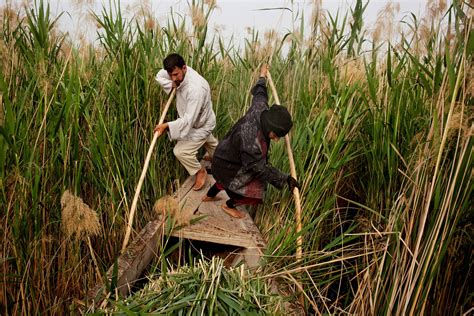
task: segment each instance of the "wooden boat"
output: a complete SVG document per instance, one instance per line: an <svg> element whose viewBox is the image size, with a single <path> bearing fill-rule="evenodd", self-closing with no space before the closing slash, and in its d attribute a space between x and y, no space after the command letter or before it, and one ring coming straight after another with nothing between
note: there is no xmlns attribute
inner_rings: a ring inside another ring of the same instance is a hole
<svg viewBox="0 0 474 316"><path fill-rule="evenodd" d="M205 187L198 191L191 190L194 183L194 176L189 176L172 196L178 204L178 210L174 212L171 221L175 227L170 230L164 229L170 219L166 213L156 215L156 220L150 221L134 239L124 252L117 258L117 266L112 265L106 274L110 282L113 277L116 281L116 288L119 294L123 296L127 295L135 282L142 276L143 272L160 250L160 241L164 234L192 241L200 241L223 245L235 246L238 250L233 252L232 265L245 264L250 268L257 268L266 246L265 241L249 213L244 219L233 218L222 210L221 205L229 198L223 190L218 195L220 201L202 202L202 198L210 187L215 181L209 173ZM102 296L104 288L103 284L99 284L87 295L94 300Z"/></svg>

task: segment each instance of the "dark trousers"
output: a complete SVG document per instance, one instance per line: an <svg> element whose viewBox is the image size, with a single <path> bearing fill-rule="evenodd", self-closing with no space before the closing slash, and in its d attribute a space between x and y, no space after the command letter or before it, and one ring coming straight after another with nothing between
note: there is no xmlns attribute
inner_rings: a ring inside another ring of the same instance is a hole
<svg viewBox="0 0 474 316"><path fill-rule="evenodd" d="M262 199L253 198L247 197L241 195L224 188L221 184L216 182L208 191L207 194L208 197L215 197L221 190L225 190L228 196L229 196L229 200L226 201L226 205L230 208L235 208L235 206L240 205L254 205L262 203Z"/></svg>

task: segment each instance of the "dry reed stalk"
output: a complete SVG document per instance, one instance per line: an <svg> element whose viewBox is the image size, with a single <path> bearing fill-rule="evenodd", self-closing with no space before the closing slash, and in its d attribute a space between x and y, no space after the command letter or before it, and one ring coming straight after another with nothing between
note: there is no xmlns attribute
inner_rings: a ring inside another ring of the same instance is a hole
<svg viewBox="0 0 474 316"><path fill-rule="evenodd" d="M296 211L296 233L299 234L302 228L301 221L301 203L300 198L299 189L295 187L292 193L294 194ZM289 160L290 168L290 173L293 178L297 179L297 177L293 155L289 138L288 133L285 137L285 142L287 150ZM267 76L269 83L273 92L273 95L275 99L276 104L281 104L276 89L269 71L268 70ZM301 235L297 237L297 242L296 259L299 260L302 258L302 237Z"/></svg>
<svg viewBox="0 0 474 316"><path fill-rule="evenodd" d="M3 98L3 94L0 94L0 125L3 126L4 126L4 113Z"/></svg>
<svg viewBox="0 0 474 316"><path fill-rule="evenodd" d="M324 19L324 13L322 7L322 0L314 0L313 3L310 24L312 28L312 36L315 36L317 33L318 27Z"/></svg>
<svg viewBox="0 0 474 316"><path fill-rule="evenodd" d="M400 3L394 3L390 1L378 12L374 30L372 33L373 42L377 43L382 40L386 40L391 41L394 33L394 25L398 24L394 23L396 16L400 10Z"/></svg>
<svg viewBox="0 0 474 316"><path fill-rule="evenodd" d="M335 61L336 67L339 73L339 78L348 84L348 85L353 84L358 82L362 82L366 80L366 74L365 70L364 61L360 58L355 58L347 59L341 58L337 56Z"/></svg>
<svg viewBox="0 0 474 316"><path fill-rule="evenodd" d="M154 18L153 13L151 2L150 0L141 1L134 4L129 8L130 14L136 18L137 20L140 19L143 21L143 26L146 31L151 31L159 27L157 20Z"/></svg>
<svg viewBox="0 0 474 316"><path fill-rule="evenodd" d="M73 3L74 4L77 6L82 7L80 6L87 5L91 5L95 2L92 0L74 0Z"/></svg>
<svg viewBox="0 0 474 316"><path fill-rule="evenodd" d="M190 9L190 13L192 21L192 24L195 29L199 29L205 26L207 21L206 22L205 14L202 8L195 4L193 4Z"/></svg>
<svg viewBox="0 0 474 316"><path fill-rule="evenodd" d="M204 0L204 3L209 7L212 9L217 7L216 0Z"/></svg>
<svg viewBox="0 0 474 316"><path fill-rule="evenodd" d="M151 156L153 152L154 146L158 138L161 134L159 132L155 132L151 143L145 160L143 169L136 189L129 216L128 225L127 224L126 232L122 247L122 251L124 251L128 243L130 237L133 220L140 192L148 167ZM164 120L169 107L176 93L176 89L172 89L158 124L163 124Z"/></svg>

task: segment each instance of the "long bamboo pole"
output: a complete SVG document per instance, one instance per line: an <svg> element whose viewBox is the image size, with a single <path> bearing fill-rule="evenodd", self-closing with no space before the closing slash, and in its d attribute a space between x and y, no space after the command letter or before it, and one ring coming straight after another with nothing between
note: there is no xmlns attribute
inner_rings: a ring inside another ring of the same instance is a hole
<svg viewBox="0 0 474 316"><path fill-rule="evenodd" d="M293 193L295 201L296 213L296 227L297 239L296 258L298 262L302 257L302 237L300 233L302 229L301 218L302 211L301 210L301 202L299 190L297 187L294 187ZM290 167L290 174L293 178L297 179L295 164L290 141L288 133L284 138L286 146ZM276 104L281 104L274 84L271 75L267 69L267 78L269 83L272 90L272 93L275 99Z"/></svg>
<svg viewBox="0 0 474 316"><path fill-rule="evenodd" d="M134 216L137 205L138 199L141 189L148 167L155 144L158 138L162 134L159 132L155 132L151 143L145 160L143 169L137 186L135 191L135 195L132 204L125 236L122 247L123 252L127 246L130 237L133 221ZM158 124L162 124L164 121L167 112L176 92L176 89L172 89L169 97L161 116Z"/></svg>

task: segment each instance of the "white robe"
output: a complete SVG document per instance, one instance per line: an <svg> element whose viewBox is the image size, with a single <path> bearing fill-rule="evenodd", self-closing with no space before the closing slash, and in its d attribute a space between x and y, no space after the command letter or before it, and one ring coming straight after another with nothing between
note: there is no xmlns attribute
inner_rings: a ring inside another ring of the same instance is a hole
<svg viewBox="0 0 474 316"><path fill-rule="evenodd" d="M207 138L212 132L216 124L215 114L212 108L212 103L211 98L210 87L207 81L188 65L184 79L181 83L176 92L176 105L179 118L168 123L169 127L170 137L173 140L199 141ZM155 78L162 87L165 92L169 94L172 88L172 82L166 70L162 69L158 73Z"/></svg>

